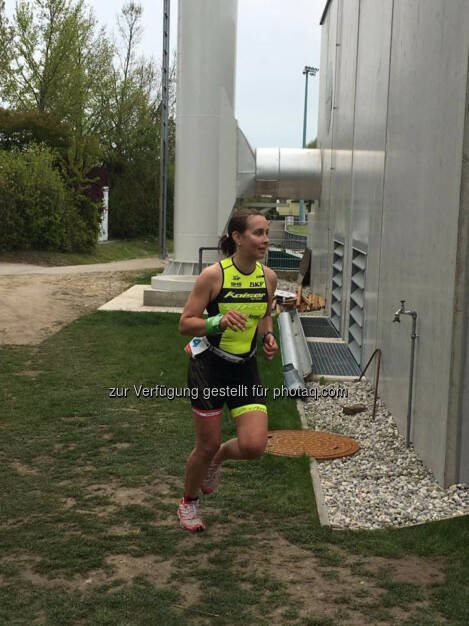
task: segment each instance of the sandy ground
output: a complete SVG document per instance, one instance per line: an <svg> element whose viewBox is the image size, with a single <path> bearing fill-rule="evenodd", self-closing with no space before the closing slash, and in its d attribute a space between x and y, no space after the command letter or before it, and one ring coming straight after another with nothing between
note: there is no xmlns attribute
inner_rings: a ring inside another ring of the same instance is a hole
<svg viewBox="0 0 469 626"><path fill-rule="evenodd" d="M0 344L37 344L69 323L74 319L95 310L100 306L119 294L128 287L132 276L138 275L147 269L160 267L164 264L158 259L134 259L127 261L95 265L48 267L4 263L0 263Z"/></svg>

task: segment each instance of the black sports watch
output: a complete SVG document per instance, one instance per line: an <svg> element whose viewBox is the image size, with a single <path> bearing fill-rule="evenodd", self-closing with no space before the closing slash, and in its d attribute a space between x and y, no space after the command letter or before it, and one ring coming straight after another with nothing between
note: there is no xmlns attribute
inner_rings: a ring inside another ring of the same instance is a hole
<svg viewBox="0 0 469 626"><path fill-rule="evenodd" d="M277 342L277 338L275 334L271 329L264 334L262 338L262 342L265 343L265 339L268 334L271 334Z"/></svg>

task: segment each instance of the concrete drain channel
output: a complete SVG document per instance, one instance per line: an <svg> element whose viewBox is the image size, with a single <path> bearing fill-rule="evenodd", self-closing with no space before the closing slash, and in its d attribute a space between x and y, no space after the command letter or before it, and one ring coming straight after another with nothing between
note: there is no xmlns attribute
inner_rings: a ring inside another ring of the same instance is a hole
<svg viewBox="0 0 469 626"><path fill-rule="evenodd" d="M301 390L308 391L304 380L319 380L322 376L327 381L353 381L360 375L360 371L346 343L339 337L328 318L319 316L299 317L296 309L280 313L278 317L284 384L290 392L297 392L297 397L301 397ZM277 455L288 456L309 455L310 470L319 521L322 526L331 526L318 471L318 461L354 455L360 448L360 444L355 440L335 433L312 431L308 426L302 400L297 399L296 404L301 418L302 430L285 430L269 431L266 452Z"/></svg>

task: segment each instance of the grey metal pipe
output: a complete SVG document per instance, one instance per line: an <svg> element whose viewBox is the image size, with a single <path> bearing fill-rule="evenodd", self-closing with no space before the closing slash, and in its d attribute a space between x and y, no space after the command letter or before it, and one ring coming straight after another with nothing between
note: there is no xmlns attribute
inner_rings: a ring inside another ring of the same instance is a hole
<svg viewBox="0 0 469 626"><path fill-rule="evenodd" d="M412 318L411 351L409 378L408 406L407 415L406 442L406 447L409 447L410 443L411 417L412 402L413 380L414 360L415 344L415 340L418 335L416 333L416 325L417 315L416 311L405 310L405 300L401 300L401 307L394 314L393 322L400 322L400 314L410 315Z"/></svg>
<svg viewBox="0 0 469 626"><path fill-rule="evenodd" d="M203 251L208 250L212 251L220 249L217 247L200 247L198 253L198 271L199 275L200 275L202 271L203 261Z"/></svg>

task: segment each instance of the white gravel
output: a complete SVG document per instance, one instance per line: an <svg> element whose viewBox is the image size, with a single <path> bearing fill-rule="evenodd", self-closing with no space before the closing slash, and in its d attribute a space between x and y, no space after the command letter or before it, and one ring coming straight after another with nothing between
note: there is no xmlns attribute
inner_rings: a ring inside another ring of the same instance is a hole
<svg viewBox="0 0 469 626"><path fill-rule="evenodd" d="M348 398L311 398L303 403L308 428L320 431L334 432L353 438L359 442L360 448L356 455L325 461L316 462L329 521L334 528L347 529L373 529L391 526L400 527L469 514L469 484L455 484L445 490L436 481L432 473L422 462L412 446L406 448L405 437L399 434L393 417L379 397L377 401L375 420L372 420L374 391L369 382L364 380L359 383L337 382L331 386L348 389ZM343 414L342 405L363 404L367 406L367 410L354 415ZM277 288L296 292L296 283L280 279ZM306 315L324 315L324 310L312 312ZM308 387L322 387L317 383L307 383ZM304 288L306 295L311 290Z"/></svg>
<svg viewBox="0 0 469 626"><path fill-rule="evenodd" d="M391 414L378 397L375 420L372 421L374 391L368 381L357 383L338 382L326 385L348 389L348 398L332 398L308 399L304 404L306 422L311 429L338 433L356 439L361 447L355 455L326 461L318 461L317 465L330 524L335 528L370 529L392 526L400 527L457 516L469 514L469 484L452 485L446 490L439 486L430 470L419 459L412 446L406 447L404 437L399 434ZM343 414L342 405L363 404L367 406L367 410L351 416ZM308 383L308 387L322 387L317 383Z"/></svg>

